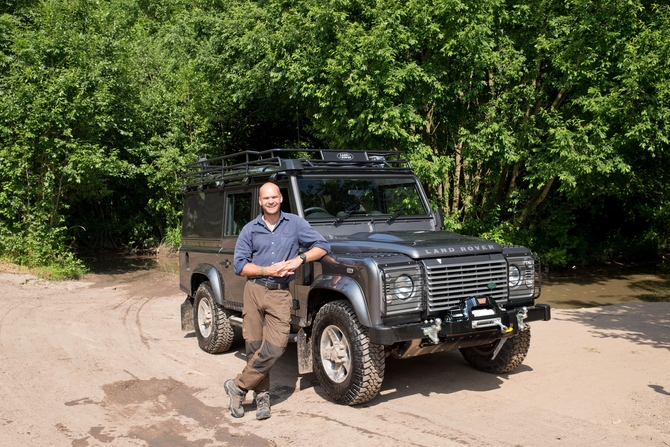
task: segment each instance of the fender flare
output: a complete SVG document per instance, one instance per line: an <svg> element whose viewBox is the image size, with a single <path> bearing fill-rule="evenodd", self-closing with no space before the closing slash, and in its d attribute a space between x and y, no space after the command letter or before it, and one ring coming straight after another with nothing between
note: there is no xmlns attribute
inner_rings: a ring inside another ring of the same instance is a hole
<svg viewBox="0 0 670 447"><path fill-rule="evenodd" d="M348 277L340 275L321 275L312 282L311 289L331 290L336 291L346 296L351 303L361 324L367 327L371 327L371 321L365 296L361 287L358 282Z"/></svg>
<svg viewBox="0 0 670 447"><path fill-rule="evenodd" d="M201 275L205 275L209 280L214 296L215 301L219 304L223 306L224 302L223 297L223 281L217 269L213 265L209 264L199 264L193 271L192 278L197 274Z"/></svg>

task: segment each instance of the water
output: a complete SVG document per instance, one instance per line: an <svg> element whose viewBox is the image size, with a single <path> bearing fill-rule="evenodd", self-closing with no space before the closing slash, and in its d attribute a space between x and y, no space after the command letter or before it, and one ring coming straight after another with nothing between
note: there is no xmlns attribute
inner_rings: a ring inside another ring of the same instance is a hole
<svg viewBox="0 0 670 447"><path fill-rule="evenodd" d="M568 309L602 306L634 302L657 302L661 301L670 302L670 265L661 264L630 267L616 266L615 268L608 266L598 269L587 270L577 269L559 272L553 272L543 275L542 293L538 303L550 304L553 308Z"/></svg>
<svg viewBox="0 0 670 447"><path fill-rule="evenodd" d="M84 262L91 273L105 274L141 270L155 270L172 273L179 274L179 268L178 255L176 252L140 253L133 253L125 251L98 251L92 252L81 253L77 256Z"/></svg>

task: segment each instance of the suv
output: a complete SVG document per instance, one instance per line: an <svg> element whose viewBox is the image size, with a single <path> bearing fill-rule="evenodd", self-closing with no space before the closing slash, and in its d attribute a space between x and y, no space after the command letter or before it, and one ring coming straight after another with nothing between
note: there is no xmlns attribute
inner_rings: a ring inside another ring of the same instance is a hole
<svg viewBox="0 0 670 447"><path fill-rule="evenodd" d="M337 403L352 405L367 402L378 394L384 377L385 359L388 355L403 359L419 355L459 349L466 361L476 369L496 374L511 372L523 362L530 347L530 321L550 319L550 306L534 303L540 294L540 259L524 246L502 246L490 241L441 230L442 211L432 211L420 182L400 152L275 149L261 152L248 151L187 165L184 180L184 209L182 243L179 252L181 289L188 295L181 307L182 330L195 331L200 348L212 354L227 351L233 341L234 327L242 327L244 278L233 274L234 247L242 227L261 212L258 197L260 185L268 181L277 183L283 196L282 210L302 216L331 243L332 252L321 260L301 266L289 287L294 299L290 340L296 342L299 374L314 372L325 391Z"/></svg>

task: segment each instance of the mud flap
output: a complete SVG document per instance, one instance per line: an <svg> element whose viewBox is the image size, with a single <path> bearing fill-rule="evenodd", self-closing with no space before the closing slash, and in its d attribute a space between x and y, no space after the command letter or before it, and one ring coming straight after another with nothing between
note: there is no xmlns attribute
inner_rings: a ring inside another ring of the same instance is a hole
<svg viewBox="0 0 670 447"><path fill-rule="evenodd" d="M310 340L302 327L298 332L296 337L297 347L298 368L299 374L313 373L312 352Z"/></svg>
<svg viewBox="0 0 670 447"><path fill-rule="evenodd" d="M193 300L191 297L187 296L185 300L181 305L181 327L182 331L195 331L194 322L194 317Z"/></svg>

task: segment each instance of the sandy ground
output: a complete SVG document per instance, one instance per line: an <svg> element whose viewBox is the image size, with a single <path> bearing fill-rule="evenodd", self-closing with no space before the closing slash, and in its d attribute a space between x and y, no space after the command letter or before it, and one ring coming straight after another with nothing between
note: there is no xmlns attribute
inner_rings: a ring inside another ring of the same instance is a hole
<svg viewBox="0 0 670 447"><path fill-rule="evenodd" d="M240 371L244 364L243 343L238 334L230 352L213 356L199 350L194 334L180 332L179 307L185 296L179 291L177 274L155 271L138 272L88 276L84 281L51 283L22 273L0 273L0 446L350 446L670 446L670 303L633 302L593 308L554 310L552 321L533 323L531 350L524 364L511 374L495 376L469 368L457 351L399 361L389 358L380 396L356 408L336 405L328 400L313 374L298 375L293 344L272 371L272 419L257 422L250 396L245 406L249 413L242 420L230 417L222 383Z"/></svg>

